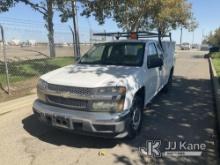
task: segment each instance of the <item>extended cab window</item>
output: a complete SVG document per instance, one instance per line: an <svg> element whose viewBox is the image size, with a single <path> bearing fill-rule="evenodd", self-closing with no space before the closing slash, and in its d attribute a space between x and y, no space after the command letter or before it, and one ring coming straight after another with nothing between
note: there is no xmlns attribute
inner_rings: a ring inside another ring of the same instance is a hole
<svg viewBox="0 0 220 165"><path fill-rule="evenodd" d="M162 58L163 58L164 54L163 55L163 51L159 43L157 44L157 48L158 56Z"/></svg>
<svg viewBox="0 0 220 165"><path fill-rule="evenodd" d="M147 65L149 66L151 61L150 58L153 59L154 58L158 58L159 56L157 49L154 43L150 43L147 48Z"/></svg>
<svg viewBox="0 0 220 165"><path fill-rule="evenodd" d="M85 54L82 58L79 63L82 64L92 64L111 65L115 65L134 66L141 66L143 62L143 59L145 47L145 43L129 43L131 42L125 43L120 43L113 43L97 44Z"/></svg>
<svg viewBox="0 0 220 165"><path fill-rule="evenodd" d="M148 55L149 56L153 56L154 55L158 56L157 50L154 43L153 43L149 44L149 45L147 50L149 51L147 51Z"/></svg>

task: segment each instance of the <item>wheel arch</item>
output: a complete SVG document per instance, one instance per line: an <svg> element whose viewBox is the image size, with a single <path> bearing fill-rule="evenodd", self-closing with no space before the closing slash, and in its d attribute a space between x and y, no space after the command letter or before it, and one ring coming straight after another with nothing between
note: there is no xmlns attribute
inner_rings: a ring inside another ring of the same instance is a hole
<svg viewBox="0 0 220 165"><path fill-rule="evenodd" d="M173 73L174 71L174 67L173 65L170 71L170 73Z"/></svg>
<svg viewBox="0 0 220 165"><path fill-rule="evenodd" d="M134 96L135 97L141 97L143 102L143 106L144 106L145 100L145 86L143 86L137 90Z"/></svg>

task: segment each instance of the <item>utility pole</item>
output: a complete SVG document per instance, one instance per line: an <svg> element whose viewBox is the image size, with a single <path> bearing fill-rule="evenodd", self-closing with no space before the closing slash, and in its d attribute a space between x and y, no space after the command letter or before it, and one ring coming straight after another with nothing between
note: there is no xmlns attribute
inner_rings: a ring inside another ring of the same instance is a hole
<svg viewBox="0 0 220 165"><path fill-rule="evenodd" d="M182 44L182 38L183 28L181 27L180 31L181 29L180 36L180 47Z"/></svg>
<svg viewBox="0 0 220 165"><path fill-rule="evenodd" d="M79 59L80 57L80 47L79 38L78 27L77 14L76 5L76 1L71 1L72 3L71 2L72 7L73 23L74 36L75 44L74 44L76 52L76 58Z"/></svg>
<svg viewBox="0 0 220 165"><path fill-rule="evenodd" d="M90 28L89 32L90 30L90 45L92 42L92 30Z"/></svg>
<svg viewBox="0 0 220 165"><path fill-rule="evenodd" d="M194 30L192 33L192 46L194 43Z"/></svg>
<svg viewBox="0 0 220 165"><path fill-rule="evenodd" d="M202 32L202 40L206 39L205 38L205 29L203 29Z"/></svg>
<svg viewBox="0 0 220 165"><path fill-rule="evenodd" d="M71 26L69 26L69 28L72 34L73 40L73 44L74 56L77 55L76 44L75 38L75 34Z"/></svg>

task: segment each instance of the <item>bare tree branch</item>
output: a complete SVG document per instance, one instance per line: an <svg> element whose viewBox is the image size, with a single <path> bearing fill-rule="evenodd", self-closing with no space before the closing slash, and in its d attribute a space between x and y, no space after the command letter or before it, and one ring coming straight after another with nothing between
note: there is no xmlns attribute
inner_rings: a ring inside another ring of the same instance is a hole
<svg viewBox="0 0 220 165"><path fill-rule="evenodd" d="M14 0L17 2L22 2L26 4L26 5L30 5L33 9L39 12L45 16L47 16L47 14L48 10L43 6L40 6L39 4L31 2L30 0Z"/></svg>

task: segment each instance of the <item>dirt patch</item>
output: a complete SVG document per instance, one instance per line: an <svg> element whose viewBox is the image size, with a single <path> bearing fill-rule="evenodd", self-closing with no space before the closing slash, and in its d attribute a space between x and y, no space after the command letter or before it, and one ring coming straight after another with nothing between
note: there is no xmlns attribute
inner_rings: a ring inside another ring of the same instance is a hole
<svg viewBox="0 0 220 165"><path fill-rule="evenodd" d="M35 78L31 78L33 79L29 79L21 82L14 83L10 85L10 94L6 93L7 87L5 86L1 88L0 89L0 102L2 102L14 99L20 97L25 96L27 95L36 93L36 88L37 80L39 79Z"/></svg>

